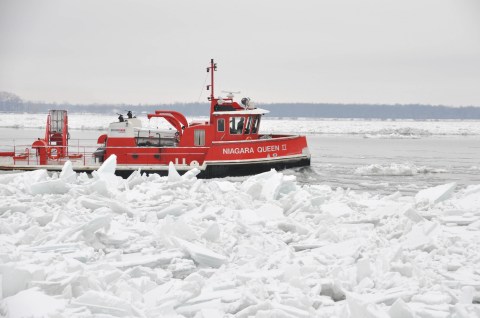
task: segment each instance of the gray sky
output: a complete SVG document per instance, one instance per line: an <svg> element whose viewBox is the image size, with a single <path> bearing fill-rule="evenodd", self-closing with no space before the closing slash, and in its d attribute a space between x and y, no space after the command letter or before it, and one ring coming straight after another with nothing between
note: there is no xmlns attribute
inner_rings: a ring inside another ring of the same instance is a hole
<svg viewBox="0 0 480 318"><path fill-rule="evenodd" d="M278 0L21 0L0 0L0 91L12 92L27 100L81 103L149 103L205 101L208 93L204 91L205 69L211 58L215 58L220 70L216 74L218 89L243 91L241 96L248 96L258 102L410 103L457 105L480 105L480 0L313 0L290 1Z"/></svg>

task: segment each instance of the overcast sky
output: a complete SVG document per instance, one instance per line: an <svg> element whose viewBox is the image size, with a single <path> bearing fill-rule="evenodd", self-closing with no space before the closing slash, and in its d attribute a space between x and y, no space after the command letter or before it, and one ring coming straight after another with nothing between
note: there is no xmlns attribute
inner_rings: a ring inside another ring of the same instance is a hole
<svg viewBox="0 0 480 318"><path fill-rule="evenodd" d="M218 63L217 81L218 89L240 91L258 102L407 103L458 105L480 105L480 0L312 0L291 1L273 0L0 0L0 91L12 92L27 100L81 103L153 103L206 101L207 93L204 89L205 71L211 57Z"/></svg>

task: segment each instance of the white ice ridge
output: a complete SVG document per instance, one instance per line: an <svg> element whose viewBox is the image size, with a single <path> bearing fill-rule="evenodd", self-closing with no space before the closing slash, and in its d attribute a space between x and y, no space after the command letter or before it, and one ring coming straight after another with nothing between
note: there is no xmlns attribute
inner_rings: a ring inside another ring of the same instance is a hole
<svg viewBox="0 0 480 318"><path fill-rule="evenodd" d="M266 117L262 120L261 133L321 134L351 134L362 135L366 138L421 138L432 135L454 135L458 136L473 135L480 135L480 125L478 120L444 120L440 121L432 120L382 120L307 118L278 118ZM106 128L110 122L115 121L116 117L110 115L69 113L69 129L94 130L101 130ZM21 128L34 128L45 129L46 114L34 114L2 113L0 120L0 127ZM143 127L149 127L157 129L172 129L167 121L149 121L146 116L137 116L142 122ZM204 121L209 119L203 117L188 118L189 121Z"/></svg>
<svg viewBox="0 0 480 318"><path fill-rule="evenodd" d="M419 167L412 163L391 163L389 164L374 164L366 166L359 167L355 169L354 173L358 175L369 176L381 175L384 176L411 176L419 174L436 173L444 173L448 171L441 169L431 168L423 166Z"/></svg>
<svg viewBox="0 0 480 318"><path fill-rule="evenodd" d="M202 180L196 178L197 169L180 177L171 165L169 177L141 175L137 170L128 180L114 176L116 162L113 156L91 177L74 173L68 162L60 174L40 171L0 175L0 316L5 317L271 317L480 317L480 287L479 252L480 248L480 185L459 188L453 183L422 190L413 196L368 194L316 184L300 185L293 177L272 171L236 181L222 179Z"/></svg>

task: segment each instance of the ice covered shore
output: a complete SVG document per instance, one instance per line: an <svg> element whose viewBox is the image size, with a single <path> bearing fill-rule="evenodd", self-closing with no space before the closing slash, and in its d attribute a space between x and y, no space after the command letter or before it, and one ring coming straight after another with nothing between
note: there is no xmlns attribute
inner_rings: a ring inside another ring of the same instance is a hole
<svg viewBox="0 0 480 318"><path fill-rule="evenodd" d="M279 133L300 134L349 134L362 135L366 138L386 138L390 139L421 138L433 135L448 136L480 136L480 126L478 120L444 120L440 121L434 120L417 121L413 120L381 120L306 118L279 118L265 117L262 121L261 132L269 134ZM105 130L109 123L116 120L116 116L112 114L89 114L69 113L69 127L72 131L79 130ZM0 119L0 128L35 128L43 130L45 126L46 114L3 113ZM159 127L165 129L171 128L167 121L153 120L149 121L145 115L137 116L142 122L144 127ZM189 121L204 121L209 119L204 117L189 118Z"/></svg>
<svg viewBox="0 0 480 318"><path fill-rule="evenodd" d="M386 196L331 188L326 185L299 185L294 177L271 171L239 181L197 179L195 169L182 177L171 167L168 177L134 175L126 180L114 176L115 162L113 156L90 178L83 174L75 174L67 162L61 174L49 175L43 170L0 176L0 314L7 317L328 317L480 317L480 255L480 185L458 189L454 183L422 190L414 196L401 196L399 192Z"/></svg>

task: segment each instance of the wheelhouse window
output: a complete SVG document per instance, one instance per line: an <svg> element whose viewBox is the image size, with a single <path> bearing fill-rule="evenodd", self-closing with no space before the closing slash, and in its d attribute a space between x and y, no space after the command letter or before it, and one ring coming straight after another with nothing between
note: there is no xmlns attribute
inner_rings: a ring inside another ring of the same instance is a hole
<svg viewBox="0 0 480 318"><path fill-rule="evenodd" d="M244 123L244 117L231 117L230 120L230 134L241 134L243 133Z"/></svg>
<svg viewBox="0 0 480 318"><path fill-rule="evenodd" d="M197 146L204 146L205 144L205 130L201 129L195 129L194 132L194 145Z"/></svg>
<svg viewBox="0 0 480 318"><path fill-rule="evenodd" d="M224 132L225 130L225 120L222 118L217 120L217 131L220 132Z"/></svg>
<svg viewBox="0 0 480 318"><path fill-rule="evenodd" d="M250 134L252 123L252 117L247 117L247 118L244 134Z"/></svg>
<svg viewBox="0 0 480 318"><path fill-rule="evenodd" d="M260 116L259 115L255 116L251 133L254 134L258 132L258 130L260 123Z"/></svg>

